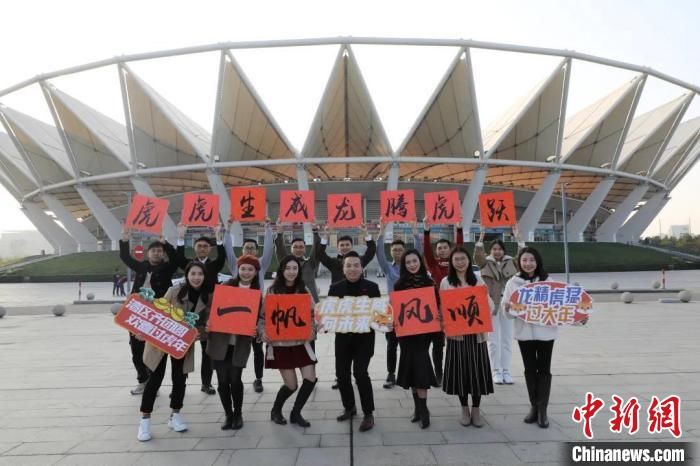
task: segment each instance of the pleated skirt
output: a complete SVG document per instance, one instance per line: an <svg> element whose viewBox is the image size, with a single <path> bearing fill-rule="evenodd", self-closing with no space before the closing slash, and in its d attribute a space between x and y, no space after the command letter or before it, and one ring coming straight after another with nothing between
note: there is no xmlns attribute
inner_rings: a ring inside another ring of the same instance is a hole
<svg viewBox="0 0 700 466"><path fill-rule="evenodd" d="M493 383L488 352L487 342L478 343L476 335L467 335L461 340L447 339L447 343L443 384L443 389L447 394L463 396L470 394L475 395L487 395L494 392Z"/></svg>

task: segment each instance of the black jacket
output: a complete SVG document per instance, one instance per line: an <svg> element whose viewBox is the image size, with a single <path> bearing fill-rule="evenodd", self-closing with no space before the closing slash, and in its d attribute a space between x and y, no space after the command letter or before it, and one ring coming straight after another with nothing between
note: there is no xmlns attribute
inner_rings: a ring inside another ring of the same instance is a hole
<svg viewBox="0 0 700 466"><path fill-rule="evenodd" d="M162 246L169 260L154 266L149 263L147 259L140 261L134 259L131 255L128 241L120 240L120 258L124 264L135 272L135 276L131 293L138 293L143 285L149 272L151 273L150 288L154 290L156 298L163 297L168 289L172 286L172 278L178 267L175 261L175 248L166 241Z"/></svg>
<svg viewBox="0 0 700 466"><path fill-rule="evenodd" d="M326 252L327 245L319 244L317 251L317 260L325 266L331 273L331 284L335 283L344 279L343 270L343 256L339 255L332 259ZM376 244L374 240L369 240L366 244L366 251L361 257L362 268L366 267L371 262L375 255L376 251Z"/></svg>
<svg viewBox="0 0 700 466"><path fill-rule="evenodd" d="M205 263L205 287L209 292L213 292L215 286L218 282L218 275L225 263L226 259L226 253L223 245L217 245L217 256L215 260L208 259ZM184 270L189 263L195 259L186 258L184 245L177 247L175 259L176 265L184 271Z"/></svg>
<svg viewBox="0 0 700 466"><path fill-rule="evenodd" d="M375 283L362 277L359 281L353 283L343 279L335 283L331 284L329 291L328 296L340 297L351 296L353 297L366 296L370 298L377 298L381 297L379 286Z"/></svg>

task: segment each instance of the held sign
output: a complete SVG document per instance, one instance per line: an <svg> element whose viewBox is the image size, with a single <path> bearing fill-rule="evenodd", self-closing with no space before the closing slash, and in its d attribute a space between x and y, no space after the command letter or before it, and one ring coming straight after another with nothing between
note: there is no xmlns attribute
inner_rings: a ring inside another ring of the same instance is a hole
<svg viewBox="0 0 700 466"><path fill-rule="evenodd" d="M265 333L270 341L307 341L311 339L312 331L311 295L307 294L285 294L279 295L271 294L267 294L264 303L265 325Z"/></svg>
<svg viewBox="0 0 700 466"><path fill-rule="evenodd" d="M261 291L259 290L223 285L215 285L208 325L209 331L237 335L255 336L261 297Z"/></svg>
<svg viewBox="0 0 700 466"><path fill-rule="evenodd" d="M517 289L508 300L511 304L510 314L528 323L543 326L556 327L570 325L576 325L587 319L592 311L593 302L591 296L581 287L553 281L529 283Z"/></svg>

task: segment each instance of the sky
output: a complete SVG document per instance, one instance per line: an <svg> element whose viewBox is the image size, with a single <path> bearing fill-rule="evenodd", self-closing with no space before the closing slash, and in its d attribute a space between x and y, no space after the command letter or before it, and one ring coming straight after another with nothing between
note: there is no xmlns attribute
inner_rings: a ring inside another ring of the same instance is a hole
<svg viewBox="0 0 700 466"><path fill-rule="evenodd" d="M36 75L118 55L232 41L348 36L468 39L571 50L646 66L697 85L700 81L700 39L700 1L649 1L468 1L284 1L228 2L205 1L26 1L6 4L0 36L0 90ZM297 149L302 146L338 47L326 47L277 50L246 50L234 54L286 134ZM357 59L393 147L400 144L457 51L450 48L398 48L353 46ZM472 55L481 123L484 128L552 71L559 59L473 50ZM218 54L209 54L136 63L131 67L154 88L205 128L211 128L217 77ZM116 72L113 67L51 80L56 86L122 123L124 119ZM572 114L631 79L634 73L574 62L567 113ZM666 233L672 224L691 224L692 232L700 233L700 203L696 202L700 173L699 163L672 192L670 201L644 234ZM17 108L47 122L52 120L37 86L0 98L0 103ZM10 194L0 187L0 231L34 229ZM681 89L650 78L637 113L651 109L683 94ZM700 97L696 97L684 119L700 115Z"/></svg>

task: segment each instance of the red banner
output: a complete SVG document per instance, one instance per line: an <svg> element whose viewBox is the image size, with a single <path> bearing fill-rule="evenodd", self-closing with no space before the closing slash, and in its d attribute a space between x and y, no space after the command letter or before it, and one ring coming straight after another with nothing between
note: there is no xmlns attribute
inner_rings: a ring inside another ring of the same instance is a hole
<svg viewBox="0 0 700 466"><path fill-rule="evenodd" d="M214 227L219 224L219 196L215 194L184 193L183 198L183 205L181 217L181 224L189 226L203 226Z"/></svg>
<svg viewBox="0 0 700 466"><path fill-rule="evenodd" d="M434 286L406 290L391 292L390 297L391 305L393 309L393 324L397 337L399 337L443 331L438 316L438 309Z"/></svg>
<svg viewBox="0 0 700 466"><path fill-rule="evenodd" d="M161 234L162 230L162 226L167 214L169 202L168 200L136 194L133 196L130 209L125 221L125 228L148 232L156 234Z"/></svg>
<svg viewBox="0 0 700 466"><path fill-rule="evenodd" d="M261 291L252 289L225 285L215 285L208 325L209 331L229 334L255 336L261 297Z"/></svg>
<svg viewBox="0 0 700 466"><path fill-rule="evenodd" d="M265 331L267 336L270 341L306 341L310 340L312 334L311 295L307 294L284 294L280 295L270 294L266 294L264 302L265 326Z"/></svg>
<svg viewBox="0 0 700 466"><path fill-rule="evenodd" d="M445 290L440 290L440 299L444 332L447 337L490 332L493 332L491 313L489 306L488 293L486 286L471 286Z"/></svg>
<svg viewBox="0 0 700 466"><path fill-rule="evenodd" d="M547 281L529 283L519 288L509 297L505 297L511 304L510 314L528 323L537 325L554 327L579 324L588 318L594 304L591 297L582 287L559 282Z"/></svg>
<svg viewBox="0 0 700 466"><path fill-rule="evenodd" d="M424 193L425 210L426 216L430 224L462 224L461 205L458 190L452 190L450 191Z"/></svg>
<svg viewBox="0 0 700 466"><path fill-rule="evenodd" d="M144 300L134 293L127 300L114 318L115 323L132 333L143 337L145 341L177 359L183 358L198 335L198 330L189 327L183 320L185 313L182 309L171 306L169 302L162 297L153 303Z"/></svg>
<svg viewBox="0 0 700 466"><path fill-rule="evenodd" d="M280 191L280 208L279 217L282 222L292 223L311 222L315 220L314 206L315 198L315 193L312 191Z"/></svg>
<svg viewBox="0 0 700 466"><path fill-rule="evenodd" d="M382 191L380 194L380 214L383 222L409 222L416 221L415 198L413 190L399 190L397 191Z"/></svg>
<svg viewBox="0 0 700 466"><path fill-rule="evenodd" d="M506 191L504 192L498 192L481 194L479 198L479 205L481 220L481 224L483 228L503 227L513 226L517 223L514 196L512 191Z"/></svg>
<svg viewBox="0 0 700 466"><path fill-rule="evenodd" d="M231 217L235 220L241 222L264 222L266 217L266 188L262 187L233 187L230 193Z"/></svg>
<svg viewBox="0 0 700 466"><path fill-rule="evenodd" d="M352 193L348 194L329 194L327 197L327 225L333 227L355 227L360 226L363 222L362 197L361 193Z"/></svg>

